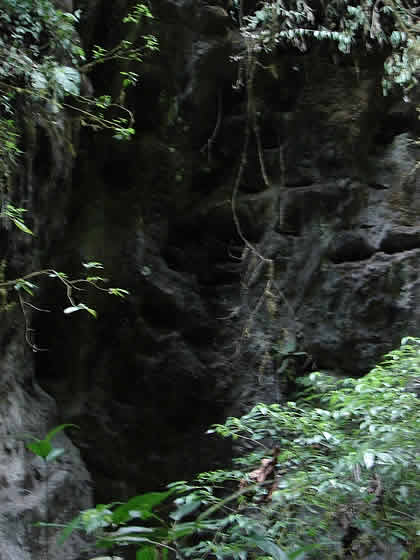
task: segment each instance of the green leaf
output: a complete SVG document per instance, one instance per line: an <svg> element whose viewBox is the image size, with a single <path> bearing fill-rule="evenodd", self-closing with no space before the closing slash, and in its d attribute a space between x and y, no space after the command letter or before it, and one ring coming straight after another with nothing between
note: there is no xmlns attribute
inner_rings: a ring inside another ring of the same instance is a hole
<svg viewBox="0 0 420 560"><path fill-rule="evenodd" d="M136 555L136 560L156 560L157 556L157 549L155 546L151 546L147 545L149 546L143 546L137 550Z"/></svg>
<svg viewBox="0 0 420 560"><path fill-rule="evenodd" d="M59 278L64 279L68 278L68 275L62 272L58 272L54 270L48 274L49 277L54 278Z"/></svg>
<svg viewBox="0 0 420 560"><path fill-rule="evenodd" d="M130 294L130 292L126 290L118 288L110 288L109 287L108 292L111 295L115 295L119 297L124 298L125 296Z"/></svg>
<svg viewBox="0 0 420 560"><path fill-rule="evenodd" d="M372 468L375 462L375 453L374 453L370 451L366 451L363 455L363 460L366 467L368 469Z"/></svg>
<svg viewBox="0 0 420 560"><path fill-rule="evenodd" d="M79 515L73 519L61 532L57 540L57 544L61 546L70 536L73 532L73 531L81 528L81 515Z"/></svg>
<svg viewBox="0 0 420 560"><path fill-rule="evenodd" d="M206 523L192 522L183 522L185 523L176 524L169 530L168 535L168 540L175 541L179 539L193 534L201 528L205 528Z"/></svg>
<svg viewBox="0 0 420 560"><path fill-rule="evenodd" d="M59 425L48 432L47 436L46 434L45 440L49 441L58 433L62 431L67 428L74 428L79 429L79 426L71 423L66 423Z"/></svg>
<svg viewBox="0 0 420 560"><path fill-rule="evenodd" d="M81 309L85 310L95 318L97 318L97 314L96 310L93 309L89 307L84 304L79 304L79 305Z"/></svg>
<svg viewBox="0 0 420 560"><path fill-rule="evenodd" d="M46 459L52 450L52 446L50 442L46 440L34 440L34 441L26 443L26 447L36 455L44 459Z"/></svg>
<svg viewBox="0 0 420 560"><path fill-rule="evenodd" d="M73 306L65 308L63 312L66 314L71 314L78 311L83 310L87 311L90 314L94 317L97 318L97 313L94 309L90 308L84 304L82 303L81 303L76 306Z"/></svg>
<svg viewBox="0 0 420 560"><path fill-rule="evenodd" d="M274 543L267 539L255 537L251 539L247 539L250 544L255 543L255 545L263 551L270 555L274 560L288 560L288 555Z"/></svg>
<svg viewBox="0 0 420 560"><path fill-rule="evenodd" d="M182 504L183 505L177 507L176 511L171 513L170 516L174 521L180 521L182 518L198 509L201 505L202 501L201 500L199 501L193 501L188 503Z"/></svg>
<svg viewBox="0 0 420 560"><path fill-rule="evenodd" d="M15 290L20 291L18 290L22 289L30 295L33 296L34 294L33 289L37 287L36 285L23 279L16 281L15 287Z"/></svg>
<svg viewBox="0 0 420 560"><path fill-rule="evenodd" d="M48 85L48 81L46 77L43 73L36 69L32 71L31 76L31 83L33 88L41 91L47 89Z"/></svg>
<svg viewBox="0 0 420 560"><path fill-rule="evenodd" d="M89 262L87 263L82 263L82 266L87 269L95 268L102 269L104 268L103 264L99 262Z"/></svg>
<svg viewBox="0 0 420 560"><path fill-rule="evenodd" d="M74 68L67 66L57 66L54 71L54 76L57 83L61 88L65 94L74 95L79 95L80 91L80 75L78 71Z"/></svg>
<svg viewBox="0 0 420 560"><path fill-rule="evenodd" d="M70 314L81 310L82 308L79 306L73 306L65 308L63 312L66 314Z"/></svg>
<svg viewBox="0 0 420 560"><path fill-rule="evenodd" d="M139 512L139 517L143 519L150 516L150 513L153 508L161 503L169 497L175 491L170 490L165 492L152 492L137 496L131 499L124 504L121 505L115 509L112 515L113 522L116 524L124 523L132 518L131 511Z"/></svg>
<svg viewBox="0 0 420 560"><path fill-rule="evenodd" d="M86 281L91 283L106 282L109 280L107 279L102 277L96 276L88 276L90 277L86 277Z"/></svg>
<svg viewBox="0 0 420 560"><path fill-rule="evenodd" d="M47 462L51 462L53 461L63 454L66 451L62 448L53 448L46 458L45 458Z"/></svg>
<svg viewBox="0 0 420 560"><path fill-rule="evenodd" d="M22 231L30 235L34 235L32 231L20 220L16 219L12 219L13 223Z"/></svg>
<svg viewBox="0 0 420 560"><path fill-rule="evenodd" d="M137 533L152 533L156 530L155 529L150 527L131 526L129 527L123 527L111 533L109 533L109 536L113 538L118 538L128 536L132 536Z"/></svg>

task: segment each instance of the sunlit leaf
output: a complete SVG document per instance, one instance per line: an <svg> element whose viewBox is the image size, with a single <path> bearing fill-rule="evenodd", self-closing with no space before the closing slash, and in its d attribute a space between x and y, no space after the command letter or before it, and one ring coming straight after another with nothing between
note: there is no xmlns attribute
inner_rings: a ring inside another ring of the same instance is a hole
<svg viewBox="0 0 420 560"><path fill-rule="evenodd" d="M82 308L79 306L72 306L64 309L64 313L66 314L70 314L81 310Z"/></svg>
<svg viewBox="0 0 420 560"><path fill-rule="evenodd" d="M363 454L363 460L366 467L368 469L372 468L375 462L375 454L372 452L368 451Z"/></svg>
<svg viewBox="0 0 420 560"><path fill-rule="evenodd" d="M87 269L95 268L99 269L103 269L104 267L102 263L98 262L90 262L86 263L82 263L82 266Z"/></svg>
<svg viewBox="0 0 420 560"><path fill-rule="evenodd" d="M197 510L200 506L202 502L200 501L191 501L193 502L186 503L181 505L177 507L176 511L171 513L170 516L173 520L178 521L180 520L187 515L188 515Z"/></svg>
<svg viewBox="0 0 420 560"><path fill-rule="evenodd" d="M51 462L58 458L60 456L65 452L65 449L61 448L53 448L46 458L45 458L47 462Z"/></svg>
<svg viewBox="0 0 420 560"><path fill-rule="evenodd" d="M54 76L57 83L62 89L65 94L79 95L80 81L80 75L78 71L74 68L67 66L57 66L54 71Z"/></svg>
<svg viewBox="0 0 420 560"><path fill-rule="evenodd" d="M32 231L25 225L25 223L20 220L16 219L12 219L13 223L22 231L30 235L34 235Z"/></svg>

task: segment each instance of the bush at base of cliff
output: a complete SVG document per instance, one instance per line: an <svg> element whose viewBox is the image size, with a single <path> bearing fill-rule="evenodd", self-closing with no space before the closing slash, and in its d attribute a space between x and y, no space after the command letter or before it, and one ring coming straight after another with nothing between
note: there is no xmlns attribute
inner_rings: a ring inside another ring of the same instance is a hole
<svg viewBox="0 0 420 560"><path fill-rule="evenodd" d="M393 558L414 558L420 549L420 399L420 340L405 338L400 349L392 352L363 379L338 379L317 371L303 380L304 392L300 401L271 405L259 404L241 419L229 418L225 424L215 426L215 431L224 437L240 438L250 449L250 453L235 460L238 470L204 473L197 479L210 496L205 501L219 502L224 488L239 484L245 492L234 505L230 503L223 510L227 516L214 540L205 544L201 543L183 552L195 558L200 554L213 551L221 558L233 543L247 549L254 535L260 535L286 550L308 545L316 546L311 555L326 558L365 558L370 552L393 553ZM198 497L202 491L199 486L195 491Z"/></svg>
<svg viewBox="0 0 420 560"><path fill-rule="evenodd" d="M172 484L168 492L147 494L135 497L125 504L105 505L84 512L65 529L64 537L77 528L95 534L99 546L110 547L138 544L137 560L157 559L171 551L179 558L253 559L298 560L315 557L326 559L352 558L357 559L372 558L371 554L402 560L415 559L420 549L420 399L420 339L406 337L402 342L401 348L385 356L384 360L362 379L338 379L318 371L301 380L305 390L298 401L271 405L259 404L241 418L229 418L224 425L215 425L211 431L242 442L247 453L234 460L236 468L203 473L192 483L180 482ZM175 493L179 495L169 516L171 524L164 521L152 510Z"/></svg>

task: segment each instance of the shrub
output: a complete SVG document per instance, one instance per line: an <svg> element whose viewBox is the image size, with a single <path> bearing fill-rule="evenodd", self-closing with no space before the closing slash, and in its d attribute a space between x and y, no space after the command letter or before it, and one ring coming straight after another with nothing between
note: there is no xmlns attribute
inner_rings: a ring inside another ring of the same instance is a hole
<svg viewBox="0 0 420 560"><path fill-rule="evenodd" d="M271 405L259 404L241 418L229 418L224 425L215 425L210 431L243 443L247 451L234 460L235 468L201 473L193 483L179 482L172 484L168 492L137 496L125 504L99 506L82 514L65 529L64 537L77 528L96 534L98 545L108 548L118 545L138 544L137 560L156 558L164 551L172 550L178 557L223 559L272 558L276 560L300 560L305 557L338 558L364 558L370 552L392 550L394 558L414 559L420 548L420 480L420 404L418 392L420 387L420 339L404 338L401 347L385 356L384 360L362 379L338 378L317 371L302 379L303 393L297 401ZM177 492L169 524L156 516L152 509Z"/></svg>

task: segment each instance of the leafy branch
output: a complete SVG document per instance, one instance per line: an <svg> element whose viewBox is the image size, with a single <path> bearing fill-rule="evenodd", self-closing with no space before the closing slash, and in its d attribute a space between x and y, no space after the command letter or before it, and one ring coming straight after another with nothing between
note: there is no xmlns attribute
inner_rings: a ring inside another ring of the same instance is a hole
<svg viewBox="0 0 420 560"><path fill-rule="evenodd" d="M107 279L96 275L87 275L82 278L70 279L67 274L49 268L29 273L21 277L0 282L0 290L4 297L8 291L14 290L17 294L19 302L25 321L25 340L33 351L37 351L42 350L32 341L32 335L33 329L31 328L30 319L26 308L29 307L37 311L49 312L49 310L41 309L24 299L24 295L33 297L38 286L32 280L42 277L52 278L57 280L64 286L66 297L70 305L64 309L64 314L70 314L82 310L87 312L96 319L97 317L97 311L77 299L75 294L82 292L85 287L91 287L101 292L121 298L125 298L129 293L128 291L120 288L106 288L101 285L108 281ZM98 262L83 263L84 269L103 269L103 265Z"/></svg>
<svg viewBox="0 0 420 560"><path fill-rule="evenodd" d="M360 45L367 52L383 52L384 58L383 91L385 95L396 85L406 92L417 82L416 74L420 66L418 54L419 50L416 23L418 18L414 6L410 7L400 0L387 0L380 2L373 0L362 0L356 3L343 2L339 0L323 3L300 0L289 2L282 0L275 0L271 2L263 2L253 14L243 18L241 26L242 33L248 44L252 44L255 54L262 51L269 52L287 45L305 53L318 41L334 43L341 54L348 55Z"/></svg>

